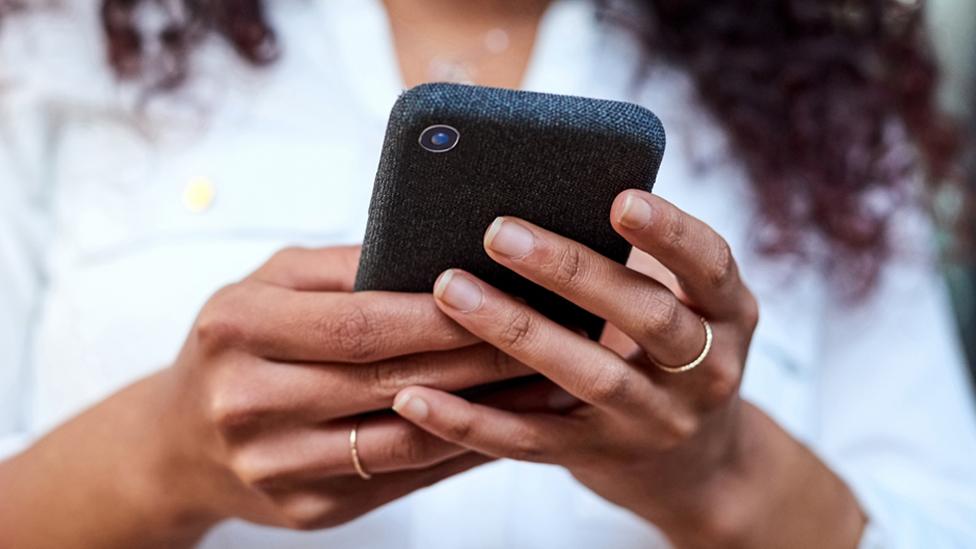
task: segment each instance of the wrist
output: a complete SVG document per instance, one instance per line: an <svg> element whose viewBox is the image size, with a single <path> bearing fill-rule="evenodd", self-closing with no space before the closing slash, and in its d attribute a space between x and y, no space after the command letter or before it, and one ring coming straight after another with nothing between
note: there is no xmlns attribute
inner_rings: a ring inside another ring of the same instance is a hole
<svg viewBox="0 0 976 549"><path fill-rule="evenodd" d="M216 479L220 478L219 471L203 454L201 442L193 440L193 426L179 405L180 388L176 378L178 374L173 368L167 368L148 377L127 389L133 393L128 400L141 402L134 414L134 437L137 450L132 460L119 465L132 470L131 481L123 484L127 493L123 496L141 516L147 531L158 532L167 545L181 546L193 543L224 517L219 511L213 487Z"/></svg>
<svg viewBox="0 0 976 549"><path fill-rule="evenodd" d="M217 519L211 514L202 512L189 491L185 490L172 473L181 444L167 433L173 432L164 419L169 412L166 401L164 375L157 374L131 385L52 431L22 454L0 464L5 492L0 500L0 519L4 524L1 544L28 547L188 547L194 544Z"/></svg>
<svg viewBox="0 0 976 549"><path fill-rule="evenodd" d="M741 424L728 467L717 473L700 495L694 512L685 514L684 520L675 517L665 530L677 545L683 547L754 547L785 546L797 548L856 547L865 523L864 514L847 486L813 454L754 406L743 402Z"/></svg>
<svg viewBox="0 0 976 549"><path fill-rule="evenodd" d="M693 458L676 459L675 471L668 475L675 479L668 483L667 497L638 513L661 529L677 548L745 547L749 531L753 526L753 517L760 512L761 503L754 487L754 472L762 467L758 463L763 459L754 441L761 438L753 430L752 407L740 400L721 421L716 430L722 434L706 438L721 441L692 449L688 452Z"/></svg>

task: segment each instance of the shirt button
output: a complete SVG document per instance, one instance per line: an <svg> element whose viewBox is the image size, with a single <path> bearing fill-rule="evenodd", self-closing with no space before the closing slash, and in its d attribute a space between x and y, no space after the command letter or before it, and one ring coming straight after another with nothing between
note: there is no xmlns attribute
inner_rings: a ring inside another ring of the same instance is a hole
<svg viewBox="0 0 976 549"><path fill-rule="evenodd" d="M203 177L196 177L189 181L184 189L183 196L183 206L190 212L196 214L204 213L211 208L216 198L216 189L214 184L209 178Z"/></svg>

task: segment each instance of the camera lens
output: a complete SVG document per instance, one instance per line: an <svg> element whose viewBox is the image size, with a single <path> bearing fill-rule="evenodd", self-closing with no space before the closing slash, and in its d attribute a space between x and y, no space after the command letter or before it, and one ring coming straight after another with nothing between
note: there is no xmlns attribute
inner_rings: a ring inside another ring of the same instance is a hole
<svg viewBox="0 0 976 549"><path fill-rule="evenodd" d="M444 146L449 142L450 138L447 133L442 131L438 131L431 136L431 143L437 146Z"/></svg>
<svg viewBox="0 0 976 549"><path fill-rule="evenodd" d="M450 151L456 146L459 140L459 133L455 128L445 125L434 125L427 128L421 133L419 141L421 147L430 152L439 153Z"/></svg>

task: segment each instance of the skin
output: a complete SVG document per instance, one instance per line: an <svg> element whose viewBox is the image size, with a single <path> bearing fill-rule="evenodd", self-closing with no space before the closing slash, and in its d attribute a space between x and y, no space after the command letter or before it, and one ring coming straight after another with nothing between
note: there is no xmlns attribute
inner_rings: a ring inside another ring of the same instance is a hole
<svg viewBox="0 0 976 549"><path fill-rule="evenodd" d="M440 278L434 295L350 294L358 249L283 250L252 276L217 293L203 309L173 365L117 393L54 430L27 451L0 464L0 547L180 547L193 545L212 525L231 517L296 529L325 528L348 521L399 497L500 456L562 465L590 489L661 527L681 547L854 547L866 520L849 490L821 461L737 393L758 311L723 240L705 225L655 197L637 192L652 213L648 224L629 228L622 220L627 194L616 201L610 216L614 228L640 250L630 270L610 263L583 247L518 219L504 219L531 233L532 252L515 254L496 224L486 235L486 250L493 259L611 321L601 347L548 320L468 274L456 271ZM409 86L426 80L429 58L449 44L453 51L471 51L490 28L503 27L510 33L511 48L478 67L479 83L516 88L522 81L546 1L478 0L386 0L403 78ZM549 378L465 401L452 391L538 372ZM716 339L707 361L689 373L668 375L653 365L686 363L701 351L705 335L698 315L708 318ZM354 475L347 435L365 411L358 444L362 461L374 476L369 482ZM466 280L480 292L475 306L451 306L455 283ZM419 27L433 42L415 39ZM402 419L387 412L394 403Z"/></svg>
<svg viewBox="0 0 976 549"><path fill-rule="evenodd" d="M479 341L438 311L430 294L351 293L359 247L314 250L285 249L245 280L220 290L203 308L173 366L134 384L52 432L23 454L0 464L0 547L176 547L193 545L213 524L230 517L293 529L325 528L346 522L390 501L492 459L430 435L387 411L397 391L416 382L451 391L524 376L532 372L500 351ZM566 394L545 381L486 395L482 400L511 409L544 410L565 406ZM368 483L356 475L350 456L348 433L358 422L360 458L374 476Z"/></svg>
<svg viewBox="0 0 976 549"><path fill-rule="evenodd" d="M638 249L654 257L672 273L681 291L676 293L657 280L616 263L575 242L516 218L498 218L485 234L485 250L496 262L601 316L632 341L631 352L619 353L556 323L466 272L450 269L439 278L434 289L438 307L466 329L547 377L585 404L567 415L506 412L427 387L408 387L397 396L393 410L435 435L485 455L561 465L596 493L659 526L680 547L856 547L866 520L852 494L835 474L759 410L739 397L738 389L758 314L757 302L743 283L727 243L711 228L662 199L641 191L627 191L617 198L610 213L614 229ZM657 367L687 364L702 353L705 343L704 316L714 331L714 344L702 365L676 375Z"/></svg>
<svg viewBox="0 0 976 549"><path fill-rule="evenodd" d="M463 2L452 0L384 0L387 12L402 79L407 88L426 82L431 78L430 63L434 58L463 59L474 66L474 79L481 85L512 88L519 87L529 64L540 20L550 0L471 0ZM492 54L486 53L484 42L486 34L493 29L505 29L510 44L503 52Z"/></svg>

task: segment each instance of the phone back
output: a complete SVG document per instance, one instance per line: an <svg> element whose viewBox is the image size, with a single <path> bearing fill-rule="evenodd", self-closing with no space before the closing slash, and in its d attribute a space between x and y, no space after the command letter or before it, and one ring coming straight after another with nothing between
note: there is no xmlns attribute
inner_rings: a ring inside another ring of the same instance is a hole
<svg viewBox="0 0 976 549"><path fill-rule="evenodd" d="M574 328L582 328L594 339L602 331L603 321L493 262L483 250L483 233L498 215L516 216L577 241L623 264L631 246L610 227L609 210L616 195L630 187L651 191L665 148L665 133L657 117L647 109L629 103L453 84L424 84L402 94L392 110L374 187L355 289L430 293L438 274L449 268L462 268L526 302L549 317ZM420 135L434 125L446 125L458 130L457 145L447 152L431 152L420 145Z"/></svg>

